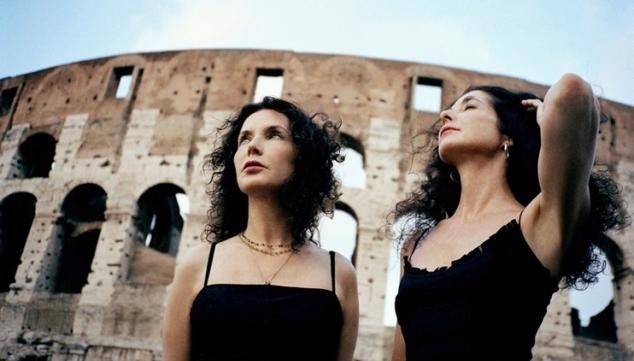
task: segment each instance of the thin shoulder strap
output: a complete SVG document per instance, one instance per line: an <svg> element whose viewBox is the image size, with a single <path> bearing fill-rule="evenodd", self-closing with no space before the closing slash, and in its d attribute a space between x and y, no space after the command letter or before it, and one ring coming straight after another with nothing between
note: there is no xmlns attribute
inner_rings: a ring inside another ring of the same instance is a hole
<svg viewBox="0 0 634 361"><path fill-rule="evenodd" d="M210 272L215 249L217 242L212 242L210 248L209 254L207 262L206 272L203 287L207 285Z"/></svg>
<svg viewBox="0 0 634 361"><path fill-rule="evenodd" d="M329 250L330 258L331 280L332 284L332 292L335 293L335 252L331 250L330 252Z"/></svg>
<svg viewBox="0 0 634 361"><path fill-rule="evenodd" d="M426 231L422 232L421 233L417 238L415 242L411 252L409 256L410 261L416 249L419 242L424 236L426 233Z"/></svg>
<svg viewBox="0 0 634 361"><path fill-rule="evenodd" d="M518 224L520 227L521 229L521 221L522 215L524 211L527 208L523 208L521 212L519 214L518 220Z"/></svg>

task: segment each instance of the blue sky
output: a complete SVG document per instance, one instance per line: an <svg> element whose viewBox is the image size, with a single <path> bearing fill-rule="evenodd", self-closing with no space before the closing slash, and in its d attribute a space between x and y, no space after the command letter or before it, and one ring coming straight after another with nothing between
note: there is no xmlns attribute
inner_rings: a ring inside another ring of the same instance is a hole
<svg viewBox="0 0 634 361"><path fill-rule="evenodd" d="M629 0L532 1L528 2L492 1L398 1L271 0L267 1L247 0L102 1L96 2L69 0L63 2L0 0L0 50L0 78L24 73L56 65L103 56L142 51L195 48L264 48L326 53L340 53L438 64L518 77L551 85L563 72L577 72L592 84L596 94L634 106L634 2Z"/></svg>

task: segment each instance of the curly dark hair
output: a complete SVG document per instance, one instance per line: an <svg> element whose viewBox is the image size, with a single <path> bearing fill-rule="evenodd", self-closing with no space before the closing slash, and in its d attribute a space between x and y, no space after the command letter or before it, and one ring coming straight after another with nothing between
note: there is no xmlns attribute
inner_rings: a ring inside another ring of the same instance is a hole
<svg viewBox="0 0 634 361"><path fill-rule="evenodd" d="M567 251L562 264L562 275L566 287L583 288L597 281L597 276L606 267L595 251L595 247L609 250L612 246L611 241L606 235L606 231L622 229L629 224L629 219L622 202L619 188L607 171L597 169L596 164L589 180L591 208L582 237L575 240ZM476 90L483 91L491 97L498 119L498 129L513 140L513 146L509 148L510 154L506 176L507 181L515 198L525 206L541 192L538 177L538 158L541 144L539 127L536 120L536 112L520 104L523 99L540 99L532 93L511 91L497 86L471 86L463 94ZM428 143L421 150L432 150L431 158L424 171L426 178L406 199L398 203L391 215L392 221L402 219L407 221L396 241L399 243L428 231L443 219L453 214L458 206L461 189L459 181L454 181L458 175L456 169L441 160L438 149L438 131L442 122L438 121L425 132L428 137Z"/></svg>
<svg viewBox="0 0 634 361"><path fill-rule="evenodd" d="M219 242L244 231L247 225L248 201L247 196L239 189L233 159L238 147L238 137L244 122L251 115L263 109L270 109L288 117L291 135L297 151L294 163L294 172L278 191L279 203L286 217L293 239L293 247L297 248L308 241L318 244L314 237L321 212L332 215L335 203L339 196L339 183L333 172L333 161L341 162L344 158L340 153L341 147L337 140L340 123L330 120L324 113L316 113L310 116L298 106L285 100L265 96L262 102L246 104L235 114L229 118L216 130L221 144L211 153L206 155L204 169L213 171L207 193L210 198L210 207L208 211L208 222L205 226L203 237L209 242Z"/></svg>

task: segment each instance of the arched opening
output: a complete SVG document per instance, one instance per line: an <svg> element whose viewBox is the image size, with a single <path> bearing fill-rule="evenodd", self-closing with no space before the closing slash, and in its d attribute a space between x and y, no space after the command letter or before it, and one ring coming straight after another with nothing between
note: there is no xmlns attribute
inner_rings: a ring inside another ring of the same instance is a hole
<svg viewBox="0 0 634 361"><path fill-rule="evenodd" d="M189 200L181 188L173 184L163 183L151 187L141 195L137 203L137 212L134 221L136 245L129 278L130 282L152 284L168 284L172 281L175 258L178 251L183 227L186 216L189 211Z"/></svg>
<svg viewBox="0 0 634 361"><path fill-rule="evenodd" d="M188 203L187 198L183 190L179 187L172 184L160 184L152 187L142 194L138 202L138 210L135 224L137 228L143 235L143 243L148 247L175 257L177 252L184 221L185 211L189 211L183 205Z"/></svg>
<svg viewBox="0 0 634 361"><path fill-rule="evenodd" d="M37 200L35 196L29 193L23 192L18 192L10 195L4 198L0 204L0 292L7 292L10 286L15 280L15 274L21 262L21 258L26 242L35 214L35 208Z"/></svg>
<svg viewBox="0 0 634 361"><path fill-rule="evenodd" d="M346 204L338 201L336 204L333 218L322 216L319 223L319 241L322 248L329 250L333 250L338 252L350 260L354 264L356 264L356 257L358 241L358 219L353 209Z"/></svg>
<svg viewBox="0 0 634 361"><path fill-rule="evenodd" d="M58 219L59 235L59 255L52 289L54 293L80 293L88 278L95 253L102 225L105 220L107 194L100 186L93 184L84 184L74 188L64 199L61 210L62 216Z"/></svg>
<svg viewBox="0 0 634 361"><path fill-rule="evenodd" d="M571 308L571 319L572 331L574 336L615 343L617 342L617 329L615 319L614 286L615 278L620 272L623 266L623 256L620 249L613 241L608 239L606 249L595 249L601 261L605 263L605 270L599 275L596 283L583 290L570 289L569 300Z"/></svg>
<svg viewBox="0 0 634 361"><path fill-rule="evenodd" d="M53 166L56 146L56 139L49 134L45 133L35 133L27 138L19 145L18 152L17 166L18 170L14 177L23 178L49 177L48 176Z"/></svg>
<svg viewBox="0 0 634 361"><path fill-rule="evenodd" d="M351 136L341 132L340 137L340 141L343 147L342 154L345 156L345 160L341 163L335 163L334 168L335 173L340 180L343 186L362 189L366 187L365 156L364 148L361 142Z"/></svg>

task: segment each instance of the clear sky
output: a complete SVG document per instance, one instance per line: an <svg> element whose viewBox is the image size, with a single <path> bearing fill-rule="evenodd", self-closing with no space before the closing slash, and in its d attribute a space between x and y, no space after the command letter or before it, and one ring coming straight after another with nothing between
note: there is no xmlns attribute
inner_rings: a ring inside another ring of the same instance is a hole
<svg viewBox="0 0 634 361"><path fill-rule="evenodd" d="M103 56L142 51L195 48L263 48L328 53L340 53L438 64L518 77L550 85L564 72L576 72L591 82L599 95L634 106L634 0L529 1L522 2L494 0L469 1L336 0L191 0L80 1L0 0L0 78L24 73L56 65Z"/></svg>
<svg viewBox="0 0 634 361"><path fill-rule="evenodd" d="M58 2L42 0L0 0L0 78L17 75L61 64L105 56L146 51L200 48L239 48L280 49L307 52L348 54L436 64L516 77L551 85L565 72L576 72L590 82L598 95L634 106L634 0L523 1L483 0L478 1L330 0L190 0L114 0L102 1L68 0ZM588 310L580 316L585 319L609 302L609 275L607 289L597 288L599 296L592 296ZM390 283L388 299L395 293L395 283ZM388 314L385 322L393 324L393 315ZM577 296L573 295L572 303L578 306ZM398 276L391 267L391 277Z"/></svg>

